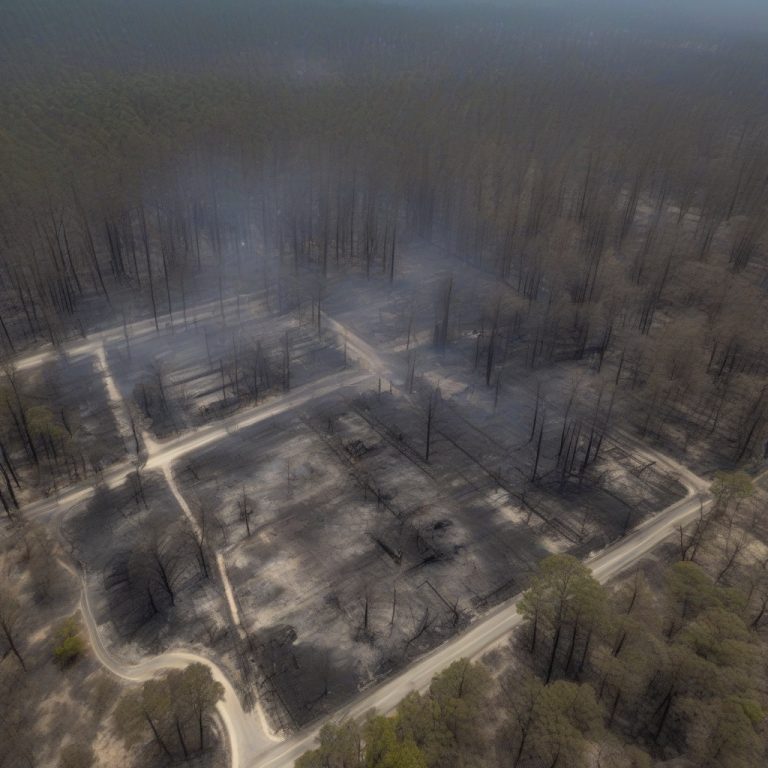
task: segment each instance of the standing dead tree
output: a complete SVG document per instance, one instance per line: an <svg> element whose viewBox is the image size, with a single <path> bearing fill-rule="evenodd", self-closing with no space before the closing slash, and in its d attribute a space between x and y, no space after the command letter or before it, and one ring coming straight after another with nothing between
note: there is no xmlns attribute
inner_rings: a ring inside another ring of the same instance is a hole
<svg viewBox="0 0 768 768"><path fill-rule="evenodd" d="M682 526L678 526L680 559L684 561L688 561L695 562L696 557L703 544L707 541L713 524L714 518L712 511L706 511L702 500L697 519L687 530Z"/></svg>
<svg viewBox="0 0 768 768"><path fill-rule="evenodd" d="M250 520L254 512L254 506L244 486L237 502L237 509L238 519L244 524L246 531L246 536L250 537L252 532Z"/></svg>
<svg viewBox="0 0 768 768"><path fill-rule="evenodd" d="M190 544L189 537L182 532L172 529L164 533L152 531L132 549L117 554L108 565L104 574L104 581L112 614L117 625L126 635L134 632L156 616L166 615L175 605L178 594L190 577L190 564L194 562L197 554Z"/></svg>
<svg viewBox="0 0 768 768"><path fill-rule="evenodd" d="M440 318L435 327L434 342L436 347L440 352L444 352L446 348L449 336L449 328L451 305L453 293L453 277L451 275L440 299Z"/></svg>
<svg viewBox="0 0 768 768"><path fill-rule="evenodd" d="M426 422L425 457L425 462L429 463L432 444L434 422L440 397L440 391L439 386L430 392L427 405Z"/></svg>
<svg viewBox="0 0 768 768"><path fill-rule="evenodd" d="M16 598L9 593L3 591L0 595L0 634L7 648L3 656L12 653L16 658L25 672L27 668L24 659L19 649L19 638L18 638L20 623L22 618L22 611L21 606Z"/></svg>

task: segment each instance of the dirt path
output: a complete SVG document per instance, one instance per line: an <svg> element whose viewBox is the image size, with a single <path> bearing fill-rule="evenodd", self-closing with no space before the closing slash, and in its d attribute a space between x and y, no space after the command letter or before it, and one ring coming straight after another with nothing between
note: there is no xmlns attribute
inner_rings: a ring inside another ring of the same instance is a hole
<svg viewBox="0 0 768 768"><path fill-rule="evenodd" d="M183 668L192 663L201 663L209 667L213 676L223 687L225 692L223 700L217 704L217 711L227 732L233 768L244 768L252 756L274 747L280 739L271 734L259 708L251 713L243 711L238 695L224 671L211 659L186 650L170 650L162 654L148 658L136 664L125 663L110 653L101 639L88 596L87 579L82 577L80 608L92 651L102 666L115 676L130 682L139 683L150 679L165 670Z"/></svg>
<svg viewBox="0 0 768 768"><path fill-rule="evenodd" d="M93 651L102 665L115 675L127 680L139 682L149 679L162 670L183 667L195 662L203 663L210 668L214 678L223 685L226 695L217 708L228 735L233 768L241 768L241 756L261 751L282 739L273 733L258 700L250 713L244 711L229 679L220 667L204 656L185 650L172 650L146 660L136 665L126 665L110 654L101 639L88 597L87 581L83 577L80 605ZM141 437L146 455L146 463L161 469L168 486L195 534L199 537L201 533L198 522L177 484L172 469L174 461L185 454L180 448L185 446L187 451L200 446L194 432L179 446L177 441L167 444L157 442L142 429ZM94 351L101 368L110 402L116 412L122 416L121 431L125 431L132 422L128 405L114 381L102 342ZM215 560L233 625L241 635L243 630L233 590L221 552L215 552ZM246 419L253 423L271 416L278 409L275 404L270 410L252 414ZM230 433L226 426L205 435L207 440L214 441Z"/></svg>
<svg viewBox="0 0 768 768"><path fill-rule="evenodd" d="M195 450L211 445L237 431L275 417L346 388L355 388L372 377L369 373L350 369L326 377L298 388L283 396L242 410L232 416L217 423L198 428L176 438L164 441L157 441L145 433L142 438L148 457L142 468L163 470L166 465L174 463ZM47 519L90 497L94 492L95 486L101 484L111 488L119 486L129 474L136 471L136 459L131 459L111 466L96 479L92 478L82 481L51 497L28 504L22 509L26 518Z"/></svg>
<svg viewBox="0 0 768 768"><path fill-rule="evenodd" d="M246 304L258 294L248 294L237 298L226 299L222 302L216 301L208 302L186 309L186 322L181 312L177 312L173 315L166 314L158 315L158 329L153 318L133 322L125 325L115 326L93 333L84 340L74 339L57 346L47 345L41 350L16 357L9 361L17 372L34 368L63 356L68 357L78 357L98 354L99 347L106 343L128 339L130 341L144 336L195 325L198 321L215 319L222 316L222 307L225 319L228 312L233 306L237 309L238 301Z"/></svg>
<svg viewBox="0 0 768 768"><path fill-rule="evenodd" d="M144 466L148 469L160 468L181 458L190 453L212 444L238 431L252 426L286 412L301 407L314 400L325 397L347 387L356 387L370 378L370 373L351 370L341 371L305 385L275 399L240 411L214 424L198 428L173 439L162 441L151 440L150 453Z"/></svg>

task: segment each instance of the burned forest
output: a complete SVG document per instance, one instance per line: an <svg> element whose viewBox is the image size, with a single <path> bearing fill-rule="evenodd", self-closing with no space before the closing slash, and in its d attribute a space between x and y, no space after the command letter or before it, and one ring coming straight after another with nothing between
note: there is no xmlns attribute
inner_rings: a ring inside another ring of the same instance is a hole
<svg viewBox="0 0 768 768"><path fill-rule="evenodd" d="M768 480L768 15L761 4L647 0L514 2L343 0L135 0L9 0L0 33L0 536L0 768L189 765L211 767L548 768L747 768L766 760L768 601Z"/></svg>

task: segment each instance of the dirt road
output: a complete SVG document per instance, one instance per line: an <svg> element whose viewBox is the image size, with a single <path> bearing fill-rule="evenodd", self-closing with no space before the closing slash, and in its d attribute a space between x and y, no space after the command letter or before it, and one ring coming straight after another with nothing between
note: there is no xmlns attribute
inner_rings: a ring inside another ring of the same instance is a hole
<svg viewBox="0 0 768 768"><path fill-rule="evenodd" d="M262 754L280 740L271 735L256 711L249 713L243 710L236 692L228 678L218 665L210 659L184 650L172 650L144 660L137 664L124 663L107 651L100 637L88 598L87 580L83 578L80 604L81 612L92 651L102 666L115 676L131 682L142 682L152 678L164 670L183 668L194 662L203 663L209 667L215 680L221 683L225 692L223 700L217 705L218 714L227 732L233 768L241 768L249 763L253 755Z"/></svg>
<svg viewBox="0 0 768 768"><path fill-rule="evenodd" d="M362 716L371 709L386 713L394 709L402 698L412 691L422 691L428 689L432 677L459 658L475 658L508 639L509 633L522 623L517 611L518 596L478 620L464 632L401 672L398 676L364 694L334 715L334 719ZM698 491L693 491L689 497L673 505L649 519L619 542L607 548L587 562L598 581L605 582L629 568L674 532L678 526L686 524L698 514L701 501L707 506L712 501L701 499ZM316 739L323 722L321 722L261 754L255 754L244 764L248 768L289 768L302 753L316 746Z"/></svg>

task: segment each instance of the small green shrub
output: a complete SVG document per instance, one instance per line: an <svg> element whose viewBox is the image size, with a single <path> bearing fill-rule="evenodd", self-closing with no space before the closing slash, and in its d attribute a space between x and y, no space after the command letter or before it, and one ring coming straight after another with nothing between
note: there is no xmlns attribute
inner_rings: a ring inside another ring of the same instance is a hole
<svg viewBox="0 0 768 768"><path fill-rule="evenodd" d="M72 664L81 656L85 649L85 642L80 636L80 627L74 617L70 617L60 625L56 632L57 643L54 648L53 653L55 661L62 669Z"/></svg>

